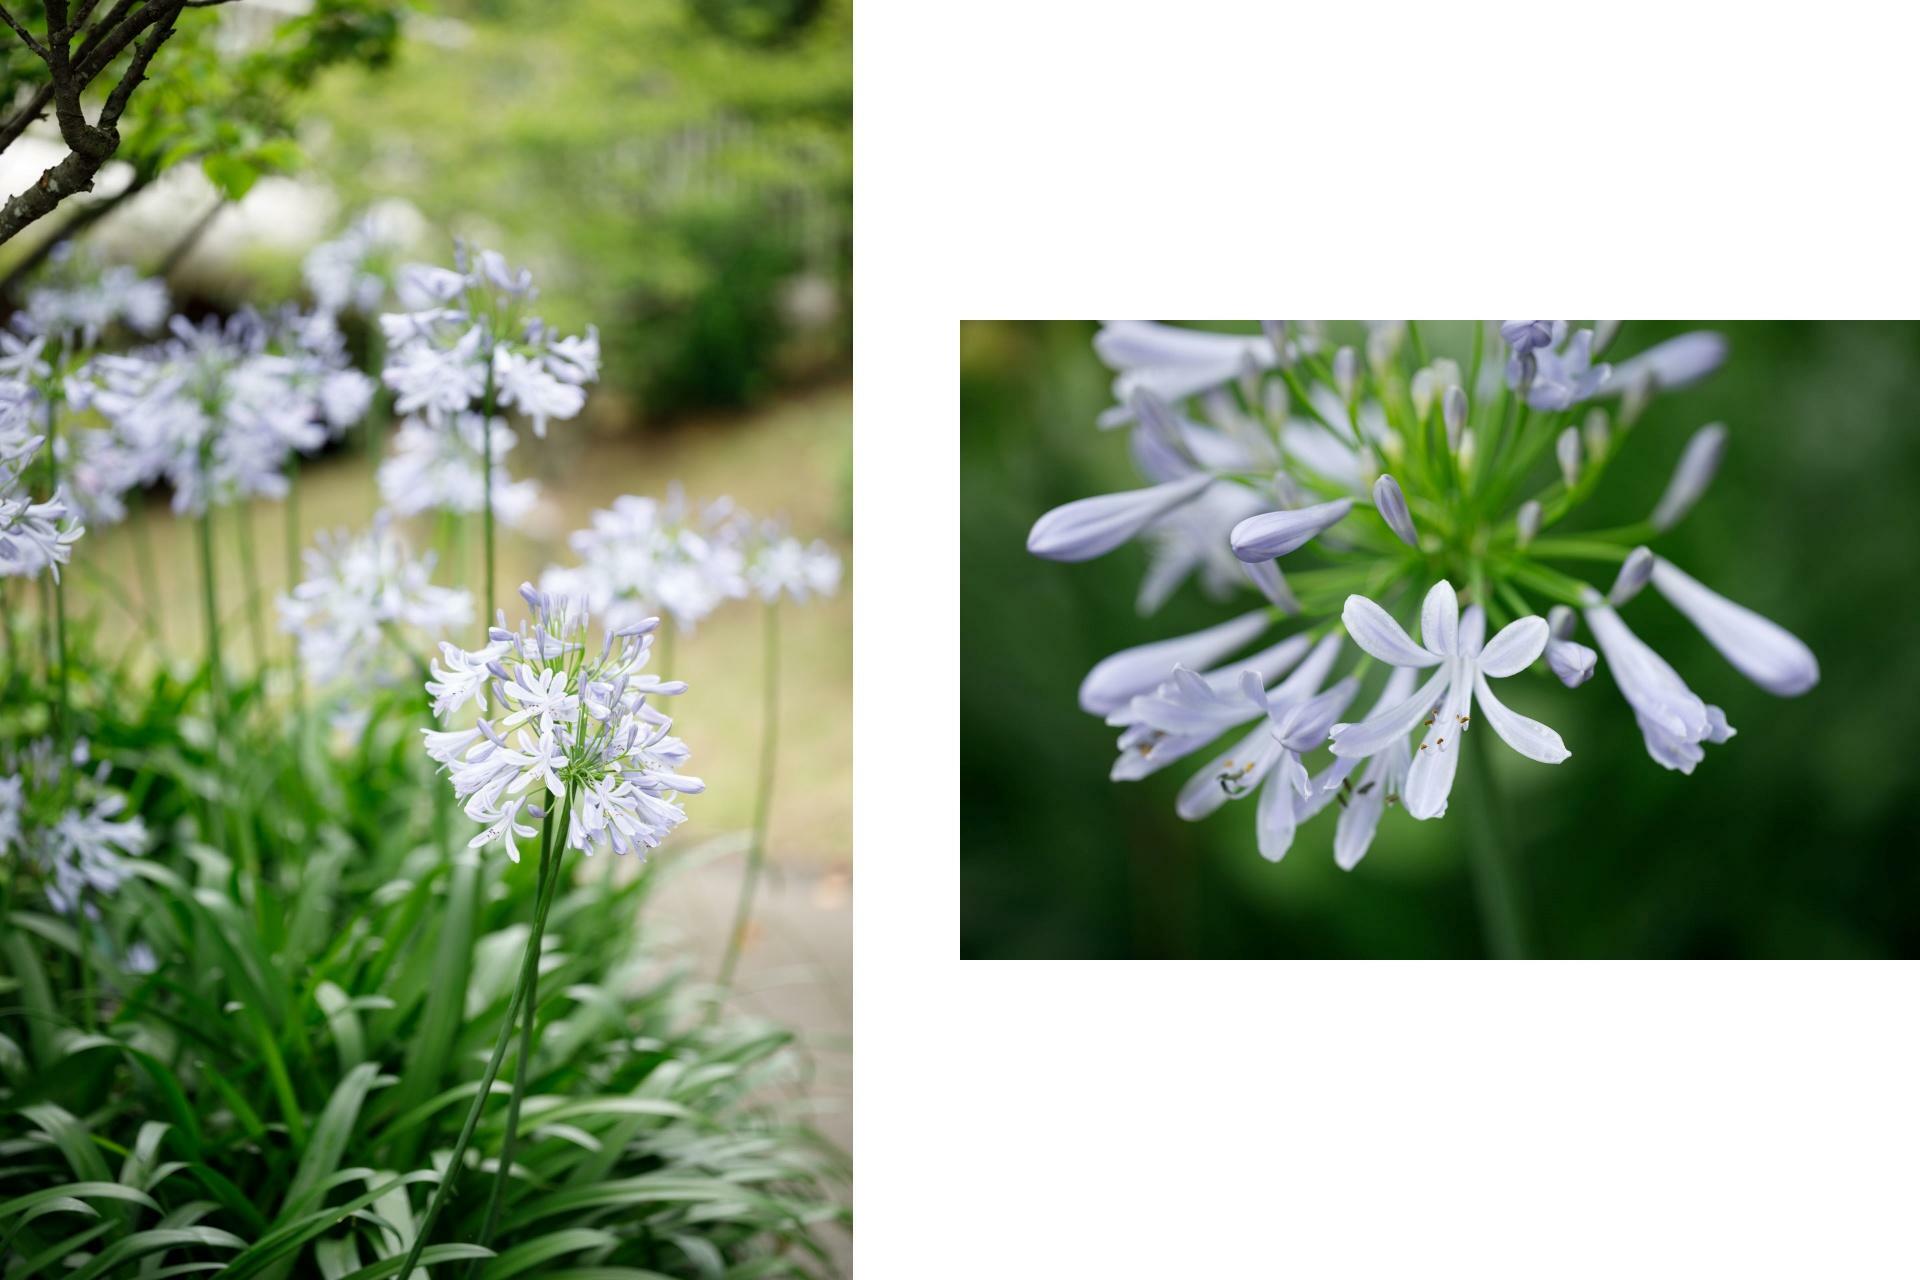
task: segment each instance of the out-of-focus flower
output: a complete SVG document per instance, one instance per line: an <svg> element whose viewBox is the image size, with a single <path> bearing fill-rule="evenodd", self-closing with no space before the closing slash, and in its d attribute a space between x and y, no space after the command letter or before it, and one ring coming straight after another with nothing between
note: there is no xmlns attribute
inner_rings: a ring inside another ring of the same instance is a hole
<svg viewBox="0 0 1920 1280"><path fill-rule="evenodd" d="M415 515L438 511L465 514L480 513L487 503L482 423L479 413L462 413L446 425L435 427L419 417L404 419L395 434L391 454L382 462L376 477L384 504L398 514ZM493 516L510 527L521 524L540 496L536 481L512 479L505 462L517 439L503 419L494 418L491 425L492 482L491 493Z"/></svg>
<svg viewBox="0 0 1920 1280"><path fill-rule="evenodd" d="M139 816L125 816L126 797L108 784L110 769L105 760L89 771L90 753L85 741L78 742L65 756L50 739L37 739L21 748L0 752L0 856L16 857L27 872L39 879L49 905L58 913L98 915L92 898L115 891L128 875L124 859L146 852L148 831Z"/></svg>
<svg viewBox="0 0 1920 1280"><path fill-rule="evenodd" d="M320 533L315 546L303 552L307 578L278 600L282 628L296 636L303 665L313 679L326 684L349 672L365 676L368 660L391 641L405 645L411 633L440 635L467 625L473 614L470 593L432 584L433 557L430 553L416 557L384 513L362 535Z"/></svg>

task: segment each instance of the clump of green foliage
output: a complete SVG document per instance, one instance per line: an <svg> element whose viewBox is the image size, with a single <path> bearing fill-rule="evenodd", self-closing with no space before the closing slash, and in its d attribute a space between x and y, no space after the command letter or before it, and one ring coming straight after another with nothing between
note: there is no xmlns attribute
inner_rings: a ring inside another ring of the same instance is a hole
<svg viewBox="0 0 1920 1280"><path fill-rule="evenodd" d="M365 1280L396 1273L438 1178L514 985L534 869L468 853L418 746L423 707L416 686L376 690L351 734L273 699L258 678L230 687L220 731L209 718L209 673L138 675L77 637L70 694L76 726L157 839L117 892L96 896L97 917L50 911L29 866L10 859L0 957L0 1255L10 1274L296 1276ZM512 1174L491 1251L459 1242L479 1236L510 1086L501 1082L423 1263L477 1263L484 1277L817 1276L833 1270L821 1233L845 1219L846 1160L791 1114L790 1091L802 1063L786 1032L730 1013L683 965L648 948L645 905L663 865L621 882L602 875L609 858L580 867L553 904L543 962L538 1033ZM48 733L50 697L29 659L36 637L11 617L0 743L15 745ZM145 946L152 969L130 973L126 958Z"/></svg>

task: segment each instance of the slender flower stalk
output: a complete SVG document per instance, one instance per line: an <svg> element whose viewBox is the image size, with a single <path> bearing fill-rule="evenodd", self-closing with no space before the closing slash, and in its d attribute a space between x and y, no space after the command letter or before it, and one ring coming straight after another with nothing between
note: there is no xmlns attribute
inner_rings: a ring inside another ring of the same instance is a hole
<svg viewBox="0 0 1920 1280"><path fill-rule="evenodd" d="M1198 567L1238 561L1241 572L1201 578L1212 598L1250 589L1267 603L1188 636L1133 644L1096 665L1080 688L1081 707L1123 730L1113 779L1140 780L1232 733L1227 746L1180 790L1178 813L1193 820L1257 792L1254 846L1277 861L1300 824L1337 799L1336 862L1357 865L1388 807L1425 821L1446 815L1463 742L1481 721L1521 756L1555 765L1572 754L1557 732L1496 697L1491 682L1532 670L1570 689L1584 685L1604 659L1659 764L1687 771L1733 731L1618 615L1648 585L1687 616L1739 672L1781 697L1806 693L1819 679L1813 654L1784 628L1713 592L1644 545L1697 503L1719 463L1728 432L1716 423L1696 434L1649 522L1568 536L1558 531L1599 488L1655 397L1708 376L1728 355L1720 334L1690 333L1608 364L1624 343L1618 323L1576 328L1561 320L1474 324L1456 355L1408 322L1378 322L1358 341L1338 342L1313 322L1264 322L1259 337L1129 321L1103 326L1093 349L1116 373L1116 406L1099 415L1101 429L1124 429L1147 487L1078 499L1037 518L1028 549L1046 560L1085 561L1140 539L1154 547L1138 603L1151 613ZM1474 866L1494 951L1517 955L1529 941L1516 889L1520 862L1500 800L1481 792ZM1325 710L1351 702L1376 668L1385 668L1371 714L1347 724ZM1576 572L1595 562L1614 576L1609 595ZM1348 639L1363 656L1342 678L1336 667ZM1331 758L1315 778L1306 761L1322 750ZM1574 638L1583 617L1599 651Z"/></svg>
<svg viewBox="0 0 1920 1280"><path fill-rule="evenodd" d="M751 839L746 864L718 980L721 990L730 990L749 927L754 897L764 864L775 774L779 695L779 604L777 598L764 605L762 739Z"/></svg>

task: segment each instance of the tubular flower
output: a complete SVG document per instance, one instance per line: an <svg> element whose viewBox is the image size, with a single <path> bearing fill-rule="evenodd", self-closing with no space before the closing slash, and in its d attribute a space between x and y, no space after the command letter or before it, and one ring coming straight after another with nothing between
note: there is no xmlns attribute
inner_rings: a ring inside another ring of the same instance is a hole
<svg viewBox="0 0 1920 1280"><path fill-rule="evenodd" d="M139 816L124 816L127 798L109 783L109 764L101 760L92 770L88 744L82 739L64 757L49 739L41 739L0 755L0 856L17 859L23 871L38 878L48 903L58 914L98 916L94 898L114 892L127 877L126 859L144 853L150 840Z"/></svg>
<svg viewBox="0 0 1920 1280"><path fill-rule="evenodd" d="M670 731L673 721L649 702L650 697L682 694L687 685L644 673L658 619L651 618L606 632L597 654L589 645L588 612L581 602L523 586L520 591L533 616L519 631L508 631L502 617L481 649L469 652L443 642L444 669L437 661L427 688L442 719L474 699L483 713L470 730L424 730L427 754L443 765L467 815L484 826L469 847L500 843L517 862L517 839L534 835L533 821L570 795L565 844L586 854L607 846L617 854L642 853L656 846L686 818L679 797L704 791L704 782L683 772L689 751ZM495 715L487 719L490 692Z"/></svg>
<svg viewBox="0 0 1920 1280"><path fill-rule="evenodd" d="M474 609L467 591L433 585L433 555L416 558L384 512L365 533L355 536L322 533L303 555L308 577L278 600L282 629L297 637L303 665L314 679L327 684L351 669L362 676L368 657L410 632L429 635L442 634L468 624Z"/></svg>
<svg viewBox="0 0 1920 1280"><path fill-rule="evenodd" d="M1137 602L1150 613L1195 578L1214 600L1251 590L1266 607L1240 606L1213 626L1175 639L1144 639L1100 662L1080 685L1081 708L1122 730L1113 779L1140 780L1198 751L1220 752L1178 793L1177 812L1191 821L1258 791L1255 848L1277 861L1303 822L1336 802L1335 861L1351 869L1370 848L1389 807L1426 821L1446 814L1464 737L1482 721L1520 755L1551 765L1571 756L1557 731L1508 707L1491 683L1531 669L1574 690L1606 664L1660 765L1688 771L1733 731L1619 616L1648 586L1683 613L1736 669L1775 695L1801 695L1819 680L1815 656L1787 630L1714 592L1647 546L1699 502L1723 456L1728 430L1717 423L1696 433L1649 521L1628 528L1567 535L1561 527L1598 489L1655 398L1707 376L1728 357L1721 334L1694 332L1637 351L1618 322L1506 321L1424 334L1412 323L1384 322L1334 338L1321 325L1264 321L1257 332L1225 333L1147 322L1109 322L1094 339L1095 354L1116 373L1115 401L1097 425L1125 429L1143 487L1079 499L1039 516L1028 535L1029 551L1050 561L1085 561L1142 540L1152 550ZM1385 665L1355 722L1338 718L1362 692L1369 664ZM1345 676L1337 669L1348 640L1366 657ZM1331 762L1310 778L1305 758L1324 748ZM1593 643L1575 638L1583 618Z"/></svg>

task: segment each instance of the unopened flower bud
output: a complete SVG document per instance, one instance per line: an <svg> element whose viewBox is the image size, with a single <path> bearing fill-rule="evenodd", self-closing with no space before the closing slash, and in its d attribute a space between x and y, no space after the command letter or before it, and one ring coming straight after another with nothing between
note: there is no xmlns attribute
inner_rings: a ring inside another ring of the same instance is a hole
<svg viewBox="0 0 1920 1280"><path fill-rule="evenodd" d="M1461 469L1468 472L1472 471L1477 451L1475 432L1469 428L1461 433L1456 452Z"/></svg>
<svg viewBox="0 0 1920 1280"><path fill-rule="evenodd" d="M1288 341L1288 322L1283 320L1263 320L1261 324L1263 333L1273 349L1276 367L1289 371L1294 365L1293 352Z"/></svg>
<svg viewBox="0 0 1920 1280"><path fill-rule="evenodd" d="M1457 452L1460 446L1461 437L1468 415L1468 402L1465 390L1457 385L1448 388L1443 399L1443 417L1449 448Z"/></svg>
<svg viewBox="0 0 1920 1280"><path fill-rule="evenodd" d="M1543 513L1541 505L1537 500L1528 500L1521 505L1516 515L1516 530L1518 547L1525 548L1538 533L1541 525Z"/></svg>
<svg viewBox="0 0 1920 1280"><path fill-rule="evenodd" d="M1583 438L1590 458L1596 460L1603 458L1607 453L1610 441L1610 427L1607 413L1604 409L1596 407L1589 410L1583 422Z"/></svg>
<svg viewBox="0 0 1920 1280"><path fill-rule="evenodd" d="M1376 509L1389 528L1409 547L1418 548L1418 538L1404 494L1397 482L1390 474L1383 474L1373 483L1372 490Z"/></svg>
<svg viewBox="0 0 1920 1280"><path fill-rule="evenodd" d="M1256 562L1242 562L1242 567L1269 602L1279 608L1287 615L1298 615L1300 607L1275 560Z"/></svg>
<svg viewBox="0 0 1920 1280"><path fill-rule="evenodd" d="M1621 402L1619 424L1623 430L1633 426L1651 401L1658 384L1651 369L1645 369L1628 381Z"/></svg>
<svg viewBox="0 0 1920 1280"><path fill-rule="evenodd" d="M1289 413L1289 397L1286 384L1277 378L1269 381L1263 386L1264 410L1267 423L1276 430L1285 424Z"/></svg>
<svg viewBox="0 0 1920 1280"><path fill-rule="evenodd" d="M1642 546L1634 549L1626 559L1608 595L1609 602L1616 607L1623 606L1642 590L1651 576L1654 565L1654 557L1647 547Z"/></svg>
<svg viewBox="0 0 1920 1280"><path fill-rule="evenodd" d="M1726 430L1725 425L1715 423L1700 428L1690 439L1667 487L1649 520L1656 530L1665 531L1681 520L1704 493L1715 475L1724 453Z"/></svg>
<svg viewBox="0 0 1920 1280"><path fill-rule="evenodd" d="M1386 322L1377 325L1370 330L1367 342L1367 358L1369 367L1376 377L1383 378L1396 356L1405 331L1404 324L1400 322Z"/></svg>
<svg viewBox="0 0 1920 1280"><path fill-rule="evenodd" d="M1239 387L1245 403L1250 407L1260 403L1259 392L1264 376L1264 371L1258 359L1252 351L1242 352L1238 379Z"/></svg>
<svg viewBox="0 0 1920 1280"><path fill-rule="evenodd" d="M1332 373L1336 387L1343 401L1349 405L1353 404L1358 388L1358 355L1351 346L1343 346L1336 353L1332 362Z"/></svg>
<svg viewBox="0 0 1920 1280"><path fill-rule="evenodd" d="M1600 355L1617 335L1622 323L1617 320L1597 320L1594 324L1591 354L1596 357Z"/></svg>
<svg viewBox="0 0 1920 1280"><path fill-rule="evenodd" d="M1582 458L1580 434L1577 428L1567 427L1556 440L1556 456L1563 479L1568 489L1575 488L1580 478Z"/></svg>

